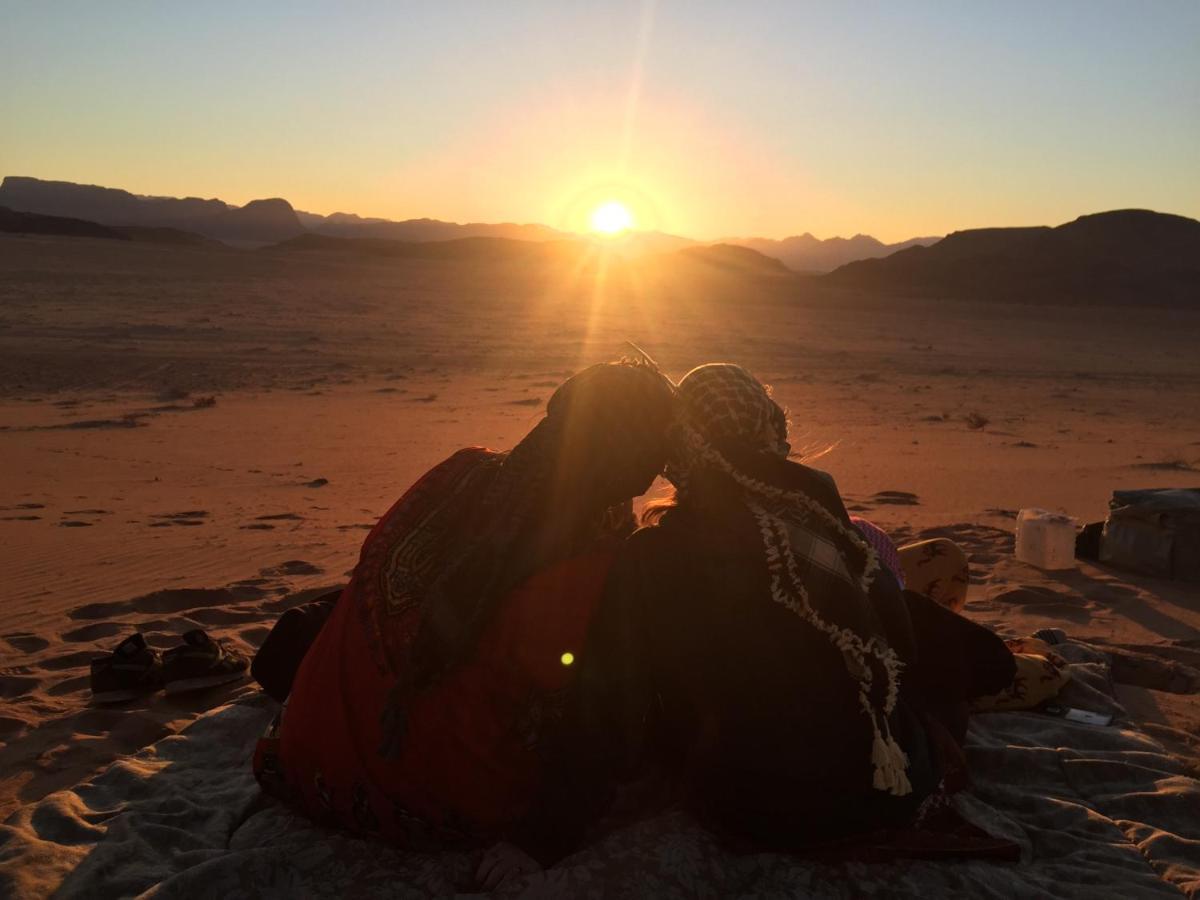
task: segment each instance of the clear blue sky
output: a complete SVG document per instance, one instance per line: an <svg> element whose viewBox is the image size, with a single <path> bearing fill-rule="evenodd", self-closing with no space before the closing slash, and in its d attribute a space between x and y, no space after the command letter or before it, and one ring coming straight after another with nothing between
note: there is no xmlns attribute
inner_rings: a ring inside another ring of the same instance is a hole
<svg viewBox="0 0 1200 900"><path fill-rule="evenodd" d="M122 186L140 193L215 196L235 202L282 195L304 210L476 221L537 221L577 228L593 204L613 196L631 207L641 224L698 236L868 233L890 240L986 225L1058 223L1087 212L1135 205L1200 217L1200 2L1194 0L1010 2L553 2L319 3L299 2L0 2L0 172Z"/></svg>

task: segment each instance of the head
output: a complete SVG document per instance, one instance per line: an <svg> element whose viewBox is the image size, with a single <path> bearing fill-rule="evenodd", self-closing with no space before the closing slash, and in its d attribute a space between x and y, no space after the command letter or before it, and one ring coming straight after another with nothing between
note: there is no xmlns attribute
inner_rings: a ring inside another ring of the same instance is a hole
<svg viewBox="0 0 1200 900"><path fill-rule="evenodd" d="M705 440L720 448L733 446L748 451L786 457L788 453L786 416L781 407L772 400L769 389L742 367L725 362L698 366L683 377L678 386L677 417L680 422L693 429Z"/></svg>
<svg viewBox="0 0 1200 900"><path fill-rule="evenodd" d="M790 451L787 439L787 418L781 407L772 400L768 389L744 368L733 364L719 363L697 367L687 374L678 384L667 476L681 490L695 473L712 468L714 454L724 458L749 454L785 459Z"/></svg>
<svg viewBox="0 0 1200 900"><path fill-rule="evenodd" d="M644 493L666 463L667 429L671 420L674 390L670 382L653 368L640 363L618 362L591 366L566 381L550 396L545 419L512 452L511 457L519 458L533 445L549 467L545 484L546 499L553 507L578 506L600 511Z"/></svg>
<svg viewBox="0 0 1200 900"><path fill-rule="evenodd" d="M674 390L670 382L650 366L623 362L592 366L569 379L550 397L545 418L503 458L480 504L472 508L454 560L432 586L423 613L422 638L416 650L416 682L427 683L467 656L501 595L550 563L578 554L613 531L609 509L644 492L664 466Z"/></svg>

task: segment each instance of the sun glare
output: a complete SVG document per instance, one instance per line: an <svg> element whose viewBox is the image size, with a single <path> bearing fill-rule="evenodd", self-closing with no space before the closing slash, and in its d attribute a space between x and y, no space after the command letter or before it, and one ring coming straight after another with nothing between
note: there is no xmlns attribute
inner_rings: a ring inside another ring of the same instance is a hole
<svg viewBox="0 0 1200 900"><path fill-rule="evenodd" d="M621 203L611 199L597 207L592 213L590 219L591 225L594 231L607 235L615 235L630 229L634 223L633 217L629 209Z"/></svg>

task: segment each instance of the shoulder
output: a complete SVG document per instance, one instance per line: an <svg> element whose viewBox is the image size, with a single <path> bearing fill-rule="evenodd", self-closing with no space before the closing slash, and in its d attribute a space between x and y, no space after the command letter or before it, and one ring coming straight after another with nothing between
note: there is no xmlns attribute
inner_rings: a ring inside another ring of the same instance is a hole
<svg viewBox="0 0 1200 900"><path fill-rule="evenodd" d="M833 476L826 472L797 462L788 461L787 464L791 486L801 490L820 503L846 524L850 520L841 498L839 489Z"/></svg>
<svg viewBox="0 0 1200 900"><path fill-rule="evenodd" d="M623 560L652 558L669 539L671 529L669 523L664 524L664 520L669 520L671 513L666 513L661 521L640 527L622 542L618 555Z"/></svg>
<svg viewBox="0 0 1200 900"><path fill-rule="evenodd" d="M468 447L457 451L424 474L412 487L409 493L419 494L432 487L436 487L448 482L456 481L473 473L489 469L503 461L507 454L481 447Z"/></svg>
<svg viewBox="0 0 1200 900"><path fill-rule="evenodd" d="M839 491L836 482L832 475L822 470L811 467L802 463L788 460L787 467L793 480L810 491L817 490L824 492L831 492L836 495Z"/></svg>
<svg viewBox="0 0 1200 900"><path fill-rule="evenodd" d="M503 452L494 450L479 446L472 446L458 450L437 466L435 470L445 467L471 465L489 461L500 461L507 455Z"/></svg>
<svg viewBox="0 0 1200 900"><path fill-rule="evenodd" d="M678 543L676 530L671 526L669 513L656 524L641 527L622 542L618 549L612 572L615 580L626 581L633 579L641 581L651 578L654 571L661 571L680 555L676 551Z"/></svg>

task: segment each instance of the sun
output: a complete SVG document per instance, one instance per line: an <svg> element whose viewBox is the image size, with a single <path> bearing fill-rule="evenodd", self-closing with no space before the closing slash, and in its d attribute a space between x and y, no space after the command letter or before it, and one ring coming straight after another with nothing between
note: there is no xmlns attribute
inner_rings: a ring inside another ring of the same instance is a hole
<svg viewBox="0 0 1200 900"><path fill-rule="evenodd" d="M605 235L615 235L628 230L633 227L634 223L633 215L625 205L615 200L609 200L596 207L592 212L590 218L591 227L595 231Z"/></svg>

